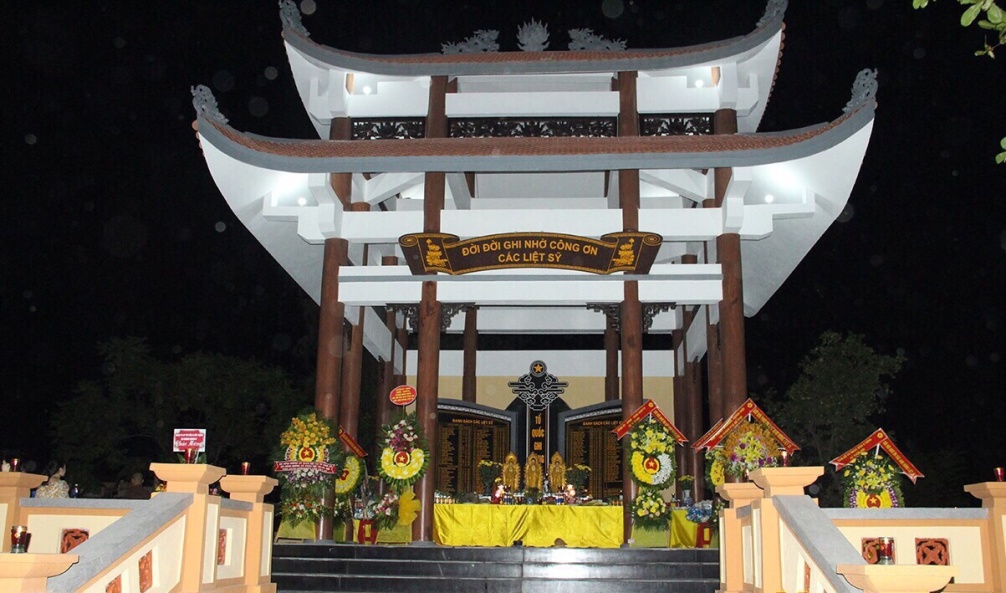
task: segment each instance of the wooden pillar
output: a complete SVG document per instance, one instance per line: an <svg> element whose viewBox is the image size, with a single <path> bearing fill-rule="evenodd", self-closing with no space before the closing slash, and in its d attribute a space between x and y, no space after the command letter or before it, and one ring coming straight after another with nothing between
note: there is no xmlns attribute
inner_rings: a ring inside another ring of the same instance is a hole
<svg viewBox="0 0 1006 593"><path fill-rule="evenodd" d="M605 401L613 401L620 399L619 380L619 371L618 367L619 357L619 336L610 318L605 314L606 323L604 335L604 342L606 361L605 388Z"/></svg>
<svg viewBox="0 0 1006 593"><path fill-rule="evenodd" d="M721 267L723 279L723 300L719 303L720 315L721 346L723 354L723 409L728 415L744 403L747 397L742 268L741 260L740 237L738 233L723 233L716 238L717 257ZM733 134L737 132L736 111L724 108L714 113L713 124L715 134ZM717 168L714 172L714 183L716 206L722 206L732 174L731 168Z"/></svg>
<svg viewBox="0 0 1006 593"><path fill-rule="evenodd" d="M642 403L642 308L639 298L638 281L628 281L623 284L624 292L620 318L622 360L622 418L627 419ZM618 72L618 83L620 103L618 125L618 136L638 136L638 120L636 90L636 71ZM619 170L619 199L624 231L637 231L639 224L639 170ZM626 542L630 539L632 524L631 504L637 493L637 487L631 478L631 473L623 468L623 534Z"/></svg>
<svg viewBox="0 0 1006 593"><path fill-rule="evenodd" d="M706 305L706 316L707 324L706 331L707 351L706 356L707 378L707 401L710 425L714 424L719 420L724 418L726 414L723 408L723 356L720 337L720 327L718 321L713 322L714 313L718 313L718 305ZM705 248L705 263L713 263L712 248L707 244ZM713 199L708 199L703 201L703 208L714 208L717 202Z"/></svg>
<svg viewBox="0 0 1006 593"><path fill-rule="evenodd" d="M330 176L330 184L333 190L342 203L344 210L349 210L351 201L352 177L352 173L332 173ZM332 119L329 135L329 140L350 140L352 137L351 125L352 127L351 119L347 117L338 117Z"/></svg>
<svg viewBox="0 0 1006 593"><path fill-rule="evenodd" d="M688 412L683 426L679 426L693 441L702 435L702 376L701 361L687 362L689 386L686 391L688 399L687 406ZM704 459L699 452L694 452L687 444L682 447L686 452L685 456L687 461L688 473L695 478L693 489L698 501L698 493L704 492Z"/></svg>
<svg viewBox="0 0 1006 593"><path fill-rule="evenodd" d="M688 400L686 393L687 389L686 382L687 365L683 362L685 358L685 329L674 329L672 333L672 352L674 368L672 383L673 387L673 421L676 426L683 430L684 426L684 420L687 414L685 407ZM679 475L685 475L688 462L689 446L675 448L675 460ZM678 497L683 493L679 482L675 489ZM690 440L694 441L696 437L686 434Z"/></svg>
<svg viewBox="0 0 1006 593"><path fill-rule="evenodd" d="M441 307L437 297L437 285L435 281L425 281L422 286L419 314L417 374L417 418L429 446L427 473L415 484L415 492L421 503L417 519L413 524L413 542L433 542L433 519L436 479L437 405L439 382ZM424 232L439 232L441 227L441 214L445 198L445 174L441 172L427 172L425 176L424 197ZM447 76L432 76L429 94L429 105L426 126L426 137L441 138L447 136L446 102Z"/></svg>
<svg viewBox="0 0 1006 593"><path fill-rule="evenodd" d="M476 402L477 384L477 353L478 349L477 316L477 307L468 305L465 309L465 323L463 339L463 369L462 400L468 402Z"/></svg>
<svg viewBox="0 0 1006 593"><path fill-rule="evenodd" d="M395 381L394 364L396 350L400 348L397 338L396 314L393 310L385 309L385 323L391 337L390 351L378 361L378 383L375 406L375 434L380 434L380 428L391 421L392 407L388 397L391 390L397 385ZM381 266L395 266L398 262L397 256L382 256Z"/></svg>
<svg viewBox="0 0 1006 593"><path fill-rule="evenodd" d="M346 240L337 238L330 238L325 240L319 323L319 331L316 372L315 406L323 417L337 424L340 407L342 365L344 346L343 326L344 320L344 305L338 301L338 276L340 266L347 262L348 244Z"/></svg>
<svg viewBox="0 0 1006 593"><path fill-rule="evenodd" d="M347 433L355 439L359 436L360 403L362 372L364 323L366 308L361 306L358 310L355 320L350 320L351 326L351 332L350 339L346 341L346 355L343 362L342 387L342 392L339 418L340 424ZM369 210L369 205L362 203L354 203L351 209L355 211L364 211ZM363 260L365 265L367 258L367 248L364 246Z"/></svg>

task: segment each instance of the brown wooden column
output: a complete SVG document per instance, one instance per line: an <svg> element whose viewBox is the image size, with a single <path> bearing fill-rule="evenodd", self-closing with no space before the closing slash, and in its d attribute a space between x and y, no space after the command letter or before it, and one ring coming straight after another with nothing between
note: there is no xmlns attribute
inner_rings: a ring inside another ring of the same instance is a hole
<svg viewBox="0 0 1006 593"><path fill-rule="evenodd" d="M707 326L706 330L707 352L706 356L707 378L707 400L710 426L726 416L723 407L723 355L721 344L719 322L713 323L714 312L718 312L718 305L706 305L706 312ZM705 263L714 263L711 247L707 244L705 248ZM703 208L716 208L716 199L708 199L703 201Z"/></svg>
<svg viewBox="0 0 1006 593"><path fill-rule="evenodd" d="M417 397L416 414L426 440L430 444L428 453L429 463L427 473L415 484L415 492L421 503L417 519L413 524L413 542L428 543L433 541L433 519L437 461L435 444L437 440L437 401L438 397L441 320L441 306L437 298L437 283L431 280L423 282L419 312L417 375ZM441 172L427 172L425 176L424 197L424 232L439 232L441 228L441 214L445 198L445 174ZM442 138L447 136L446 102L447 76L432 76L429 94L429 108L426 125L426 137Z"/></svg>
<svg viewBox="0 0 1006 593"><path fill-rule="evenodd" d="M362 375L364 323L366 307L359 307L356 319L350 319L351 329L350 339L346 343L345 357L343 361L342 386L342 393L339 418L341 427L356 440L359 434L360 400ZM369 205L365 203L353 203L350 209L354 211L369 211ZM363 263L366 264L368 250L365 245L363 253Z"/></svg>
<svg viewBox="0 0 1006 593"><path fill-rule="evenodd" d="M672 354L674 361L674 373L672 381L673 387L673 422L680 430L684 430L685 419L687 415L686 406L688 399L686 392L686 381L687 365L679 362L685 358L683 352L686 347L684 329L674 329L672 333ZM686 473L688 453L690 448L686 445L675 449L675 459L679 476ZM681 486L677 484L675 490L678 496L681 497ZM686 437L693 441L697 438L686 433Z"/></svg>
<svg viewBox="0 0 1006 593"><path fill-rule="evenodd" d="M612 401L620 399L619 380L619 371L618 367L619 357L619 343L620 339L618 333L615 329L611 319L605 314L606 322L604 336L604 342L606 361L605 388L605 401Z"/></svg>
<svg viewBox="0 0 1006 593"><path fill-rule="evenodd" d="M343 209L349 210L351 201L352 173L332 173L330 176L330 185L343 205ZM347 117L337 117L332 120L330 128L329 140L349 140L352 138L351 123L351 119Z"/></svg>
<svg viewBox="0 0 1006 593"><path fill-rule="evenodd" d="M723 409L726 414L731 413L747 399L742 269L739 233L730 233L717 236L717 256L723 274L723 299L720 303L720 333L723 356ZM713 118L714 134L733 134L737 132L736 111L727 109L716 111ZM717 206L722 206L732 174L731 168L716 168L714 172L715 200Z"/></svg>
<svg viewBox="0 0 1006 593"><path fill-rule="evenodd" d="M684 425L678 427L694 441L702 435L702 370L700 361L686 362L688 386L686 392L688 401L686 406L688 410ZM686 456L688 473L696 478L693 492L704 492L704 460L701 453L693 451L687 444L681 448L686 449Z"/></svg>
<svg viewBox="0 0 1006 593"><path fill-rule="evenodd" d="M465 323L463 339L463 367L462 400L468 402L476 402L477 384L477 357L478 343L477 320L477 307L468 305L465 309Z"/></svg>
<svg viewBox="0 0 1006 593"><path fill-rule="evenodd" d="M338 279L339 267L347 263L348 244L346 240L338 238L330 238L325 240L323 271L319 320L319 331L316 372L315 406L323 417L337 424L340 407L342 365L344 346L343 326L344 318L344 305L338 301Z"/></svg>
<svg viewBox="0 0 1006 593"><path fill-rule="evenodd" d="M638 281L628 281L623 283L624 293L620 318L622 361L622 417L626 419L642 404L642 308L639 298ZM638 119L636 93L636 71L618 73L620 108L618 123L618 136L638 136ZM619 199L624 231L637 231L639 227L639 170L619 170ZM630 472L623 469L623 534L626 542L630 539L632 526L631 503L637 493L637 485L632 481Z"/></svg>
<svg viewBox="0 0 1006 593"><path fill-rule="evenodd" d="M390 350L385 357L381 357L378 363L378 383L375 406L375 434L380 434L380 428L391 421L392 407L389 398L390 391L396 386L394 368L395 352L400 349L397 337L398 331L395 311L385 308L385 323L391 339ZM382 266L396 266L398 262L397 256L383 256L381 262Z"/></svg>

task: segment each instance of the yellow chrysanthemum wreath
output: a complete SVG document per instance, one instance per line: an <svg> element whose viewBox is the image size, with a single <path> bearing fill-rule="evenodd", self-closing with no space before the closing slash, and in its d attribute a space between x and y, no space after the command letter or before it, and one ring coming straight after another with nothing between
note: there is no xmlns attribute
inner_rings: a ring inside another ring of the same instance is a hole
<svg viewBox="0 0 1006 593"><path fill-rule="evenodd" d="M293 418L289 427L280 435L280 447L274 457L277 461L274 468L281 482L279 513L292 526L304 521L317 522L321 517L333 515L333 509L322 504L324 493L332 487L333 473L338 473L342 460L342 453L334 446L336 442L335 429L328 420L319 417L316 412L305 412Z"/></svg>
<svg viewBox="0 0 1006 593"><path fill-rule="evenodd" d="M363 462L359 458L351 454L346 456L342 472L335 480L334 489L336 495L342 497L348 497L354 492L362 480L365 469Z"/></svg>
<svg viewBox="0 0 1006 593"><path fill-rule="evenodd" d="M632 479L641 485L662 488L673 482L675 475L674 449L675 440L666 427L651 418L639 422L629 433L629 463Z"/></svg>
<svg viewBox="0 0 1006 593"><path fill-rule="evenodd" d="M405 414L400 420L382 428L384 443L378 467L378 471L383 480L398 492L402 492L410 487L423 476L428 466L429 460L419 429L416 414Z"/></svg>

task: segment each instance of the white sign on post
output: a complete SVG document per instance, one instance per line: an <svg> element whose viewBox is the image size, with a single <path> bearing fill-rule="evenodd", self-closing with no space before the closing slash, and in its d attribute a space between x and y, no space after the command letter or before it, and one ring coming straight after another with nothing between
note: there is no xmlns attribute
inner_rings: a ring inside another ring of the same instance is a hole
<svg viewBox="0 0 1006 593"><path fill-rule="evenodd" d="M183 452L189 449L195 449L200 452L205 452L206 440L206 429L179 429L175 428L173 436L173 452Z"/></svg>

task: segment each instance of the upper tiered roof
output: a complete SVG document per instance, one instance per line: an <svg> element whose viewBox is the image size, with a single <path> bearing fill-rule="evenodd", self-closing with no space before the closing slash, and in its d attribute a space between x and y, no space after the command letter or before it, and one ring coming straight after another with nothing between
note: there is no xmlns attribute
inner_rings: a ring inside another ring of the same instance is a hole
<svg viewBox="0 0 1006 593"><path fill-rule="evenodd" d="M269 139L230 127L204 86L196 91L197 127L205 158L220 190L243 223L313 298L320 299L323 243L327 237L346 238L354 266L340 270L340 299L350 307L418 302L421 277L413 277L406 266L376 267L382 255L398 255L397 238L423 229L423 171L447 173L446 203L440 230L465 238L517 231L538 231L595 237L621 229L617 179L619 170L640 170L640 230L659 234L665 241L650 274L638 277L643 303L712 304L722 299L720 270L710 249L715 236L738 232L742 238L745 313L756 313L845 208L868 144L874 118L876 83L873 72L861 72L844 112L828 122L786 132L756 132L779 61L785 2L773 0L753 33L727 41L674 50L610 52L517 52L408 56L374 56L336 50L315 43L285 5L284 36L298 89L322 140ZM585 308L586 303L617 303L622 299L621 276L599 277L583 273L530 269L437 278L441 302L480 304L479 329L490 333L596 333L604 330L604 317ZM619 137L609 133L619 112L619 93L611 79L622 70L637 70L636 93L639 116L671 123L646 137ZM445 138L422 137L432 76L448 75L454 86L447 96L446 115L459 129L478 131ZM726 108L737 111L739 134L711 135L711 113ZM352 175L351 201L366 207L348 212L328 181L330 172ZM400 138L328 140L332 119L345 117L367 129L358 138ZM721 207L701 207L713 194L715 167L732 167L732 178ZM704 308L700 310L687 340L689 360L705 351ZM391 340L377 316L365 325L367 347L379 352ZM682 325L680 309L654 317L650 332L668 332ZM518 125L483 133L486 122L517 121ZM522 125L546 136L509 136ZM677 265L685 253L698 254L700 264ZM584 119L589 125L561 128L560 123ZM593 137L573 136L585 129L602 131ZM674 126L680 135L662 135Z"/></svg>

